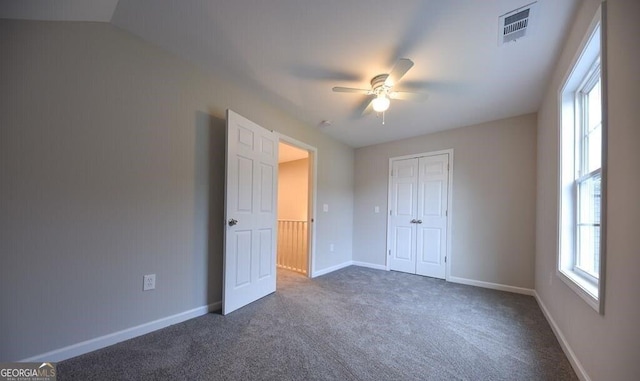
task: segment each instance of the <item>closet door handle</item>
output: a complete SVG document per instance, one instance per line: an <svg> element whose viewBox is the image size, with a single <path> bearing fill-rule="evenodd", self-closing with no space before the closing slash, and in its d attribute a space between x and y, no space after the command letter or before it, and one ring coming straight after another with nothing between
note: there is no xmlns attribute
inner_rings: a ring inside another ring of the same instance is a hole
<svg viewBox="0 0 640 381"><path fill-rule="evenodd" d="M237 224L238 222L238 221L234 219L230 219L228 222L229 226L233 226Z"/></svg>
<svg viewBox="0 0 640 381"><path fill-rule="evenodd" d="M422 224L422 220L417 220L416 223L418 224Z"/></svg>
<svg viewBox="0 0 640 381"><path fill-rule="evenodd" d="M417 220L415 219L413 219L409 222L412 223L417 223Z"/></svg>

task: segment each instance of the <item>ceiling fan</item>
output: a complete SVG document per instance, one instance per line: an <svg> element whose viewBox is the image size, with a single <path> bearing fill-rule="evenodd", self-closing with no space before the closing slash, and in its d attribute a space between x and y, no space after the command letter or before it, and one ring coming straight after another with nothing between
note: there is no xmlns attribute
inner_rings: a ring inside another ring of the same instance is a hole
<svg viewBox="0 0 640 381"><path fill-rule="evenodd" d="M393 88L414 64L410 59L404 58L400 58L395 64L390 73L376 75L371 81L371 89L362 89L343 87L333 87L333 92L357 93L372 96L372 99L362 113L363 116L373 111L383 114L383 125L384 123L384 113L389 107L392 100L410 100L423 101L428 98L428 94L424 93L401 91L395 91Z"/></svg>

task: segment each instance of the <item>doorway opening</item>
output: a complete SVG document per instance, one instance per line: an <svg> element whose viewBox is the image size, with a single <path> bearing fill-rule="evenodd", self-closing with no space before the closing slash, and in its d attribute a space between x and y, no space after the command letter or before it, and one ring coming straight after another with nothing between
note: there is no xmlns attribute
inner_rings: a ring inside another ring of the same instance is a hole
<svg viewBox="0 0 640 381"><path fill-rule="evenodd" d="M312 278L313 260L313 230L314 180L315 176L314 165L315 149L281 135L278 150L278 199L277 222L277 258L276 265L278 271L283 270L294 272Z"/></svg>

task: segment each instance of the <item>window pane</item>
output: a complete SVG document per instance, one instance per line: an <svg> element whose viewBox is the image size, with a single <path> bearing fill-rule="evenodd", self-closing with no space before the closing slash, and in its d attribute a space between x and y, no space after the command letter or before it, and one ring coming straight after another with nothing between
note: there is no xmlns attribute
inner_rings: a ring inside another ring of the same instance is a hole
<svg viewBox="0 0 640 381"><path fill-rule="evenodd" d="M578 254L576 260L576 266L597 278L599 273L600 235L600 222L601 178L600 173L586 179L578 184L578 246Z"/></svg>
<svg viewBox="0 0 640 381"><path fill-rule="evenodd" d="M599 78L595 85L586 94L587 119L585 135L585 141L583 146L586 151L584 156L585 160L584 167L580 173L585 174L591 172L601 167L601 157L602 131L601 124L602 120L601 113L601 82Z"/></svg>
<svg viewBox="0 0 640 381"><path fill-rule="evenodd" d="M599 78L594 87L587 93L588 99L588 130L590 131L600 124L601 120L601 88L600 81Z"/></svg>
<svg viewBox="0 0 640 381"><path fill-rule="evenodd" d="M598 124L594 129L589 132L587 139L587 146L586 169L585 173L589 173L601 167L602 137L602 131L601 124Z"/></svg>
<svg viewBox="0 0 640 381"><path fill-rule="evenodd" d="M579 253L577 267L597 278L599 273L599 233L600 227L592 226L579 226L579 241L580 251Z"/></svg>

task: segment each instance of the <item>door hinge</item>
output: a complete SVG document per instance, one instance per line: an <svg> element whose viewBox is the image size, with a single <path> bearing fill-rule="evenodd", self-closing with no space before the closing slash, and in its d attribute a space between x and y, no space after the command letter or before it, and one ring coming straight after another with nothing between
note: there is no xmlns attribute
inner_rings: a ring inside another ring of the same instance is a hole
<svg viewBox="0 0 640 381"><path fill-rule="evenodd" d="M451 170L450 169L450 164L447 164L447 171Z"/></svg>
<svg viewBox="0 0 640 381"><path fill-rule="evenodd" d="M388 255L391 256L391 250L388 250Z"/></svg>
<svg viewBox="0 0 640 381"><path fill-rule="evenodd" d="M391 217L392 213L392 210L389 210L389 214Z"/></svg>
<svg viewBox="0 0 640 381"><path fill-rule="evenodd" d="M445 255L444 262L447 263L447 258Z"/></svg>
<svg viewBox="0 0 640 381"><path fill-rule="evenodd" d="M448 210L445 211L445 216L448 217Z"/></svg>
<svg viewBox="0 0 640 381"><path fill-rule="evenodd" d="M394 176L393 171L392 169L390 172L390 176L393 177Z"/></svg>

